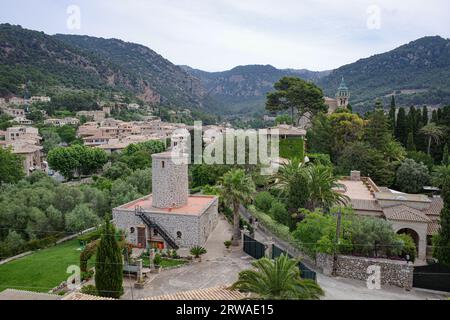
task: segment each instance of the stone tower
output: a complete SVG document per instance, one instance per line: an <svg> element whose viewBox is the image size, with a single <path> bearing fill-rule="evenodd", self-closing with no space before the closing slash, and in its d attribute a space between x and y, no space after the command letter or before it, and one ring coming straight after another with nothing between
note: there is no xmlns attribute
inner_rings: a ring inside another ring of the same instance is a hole
<svg viewBox="0 0 450 320"><path fill-rule="evenodd" d="M163 152L165 153L153 154L152 157L152 206L156 208L178 208L187 204L189 195L188 186L188 157L186 154L174 152Z"/></svg>
<svg viewBox="0 0 450 320"><path fill-rule="evenodd" d="M341 82L341 83L338 89L338 91L336 95L337 107L340 108L345 108L348 106L349 102L350 95L348 87L347 87L343 76Z"/></svg>

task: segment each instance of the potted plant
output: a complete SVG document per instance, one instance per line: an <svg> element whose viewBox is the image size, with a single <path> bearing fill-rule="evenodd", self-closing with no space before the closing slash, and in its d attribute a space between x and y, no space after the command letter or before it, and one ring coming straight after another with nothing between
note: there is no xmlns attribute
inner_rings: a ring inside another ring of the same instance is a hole
<svg viewBox="0 0 450 320"><path fill-rule="evenodd" d="M158 274L161 270L161 267L162 259L161 255L158 253L156 254L155 255L153 261L154 267Z"/></svg>
<svg viewBox="0 0 450 320"><path fill-rule="evenodd" d="M228 240L224 242L224 244L228 252L231 252L231 248L232 242L231 240Z"/></svg>
<svg viewBox="0 0 450 320"><path fill-rule="evenodd" d="M194 246L196 247L191 248L190 253L195 257L193 258L198 259L199 262L201 262L201 256L207 253L207 250L205 248L198 246Z"/></svg>

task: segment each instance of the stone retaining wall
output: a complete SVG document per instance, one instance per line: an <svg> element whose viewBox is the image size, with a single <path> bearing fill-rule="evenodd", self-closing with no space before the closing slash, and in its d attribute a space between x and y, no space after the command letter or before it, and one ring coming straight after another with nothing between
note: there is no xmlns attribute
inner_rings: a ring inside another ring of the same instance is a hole
<svg viewBox="0 0 450 320"><path fill-rule="evenodd" d="M380 267L381 273L381 285L391 285L407 289L411 289L413 284L413 264L404 261L400 261L385 259L366 258L362 257L346 256L338 255L337 260L336 275L341 277L366 281L371 273L368 273L369 266L375 265ZM330 275L333 269L333 257L330 255L322 254L318 254L316 258L316 265L325 275Z"/></svg>

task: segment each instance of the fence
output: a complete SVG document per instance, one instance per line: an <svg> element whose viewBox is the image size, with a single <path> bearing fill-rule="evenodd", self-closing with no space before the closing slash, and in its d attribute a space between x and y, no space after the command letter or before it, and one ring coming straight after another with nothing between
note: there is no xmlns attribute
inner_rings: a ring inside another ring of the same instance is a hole
<svg viewBox="0 0 450 320"><path fill-rule="evenodd" d="M317 277L316 273L301 262L299 262L298 266L301 272L301 277L305 279L310 279L314 281L316 281ZM290 254L275 245L272 245L272 259L274 259L282 255L282 254L286 255L291 258L294 258Z"/></svg>
<svg viewBox="0 0 450 320"><path fill-rule="evenodd" d="M433 290L446 292L450 292L450 267L445 266L438 264L433 264L431 265L414 267L413 278L413 287Z"/></svg>
<svg viewBox="0 0 450 320"><path fill-rule="evenodd" d="M245 234L244 233L243 240L244 241L243 248L244 252L245 252L251 256L256 259L259 259L265 256L265 254L266 246L263 244L250 237Z"/></svg>

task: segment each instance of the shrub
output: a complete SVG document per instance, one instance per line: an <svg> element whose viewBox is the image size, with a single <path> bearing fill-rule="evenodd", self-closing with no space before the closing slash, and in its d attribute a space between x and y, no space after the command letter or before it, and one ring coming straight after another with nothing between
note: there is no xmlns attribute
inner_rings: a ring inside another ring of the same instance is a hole
<svg viewBox="0 0 450 320"><path fill-rule="evenodd" d="M276 202L273 202L269 212L270 216L277 221L277 222L282 224L288 226L291 224L291 220L292 220L284 204L278 201L274 201Z"/></svg>
<svg viewBox="0 0 450 320"><path fill-rule="evenodd" d="M102 229L100 228L97 229L97 230L87 233L78 237L77 239L85 243L89 243L95 240L101 239L100 238L102 233Z"/></svg>
<svg viewBox="0 0 450 320"><path fill-rule="evenodd" d="M425 184L428 183L430 178L428 169L423 163L418 163L411 159L406 159L398 169L396 175L396 184L400 189L401 191L409 193L416 193L420 192Z"/></svg>
<svg viewBox="0 0 450 320"><path fill-rule="evenodd" d="M83 286L80 291L81 291L81 293L94 296L98 296L99 295L97 290L95 286L93 285L85 285L87 286Z"/></svg>
<svg viewBox="0 0 450 320"><path fill-rule="evenodd" d="M415 261L416 255L416 246L414 241L410 235L406 234L400 234L395 237L402 242L402 248L400 256L406 259L406 255L409 255L409 260L413 262Z"/></svg>
<svg viewBox="0 0 450 320"><path fill-rule="evenodd" d="M198 246L194 246L196 247L191 248L190 252L195 258L199 258L202 254L203 255L207 253L207 251L205 248Z"/></svg>
<svg viewBox="0 0 450 320"><path fill-rule="evenodd" d="M258 193L255 197L254 202L255 200L255 206L260 210L264 212L268 212L270 209L272 205L272 204L275 200L273 196L268 192L266 191L265 191Z"/></svg>
<svg viewBox="0 0 450 320"><path fill-rule="evenodd" d="M283 240L288 242L294 246L299 248L299 242L292 236L288 227L277 222L273 219L267 214L257 210L254 206L249 206L248 209L252 215L254 217L258 219L259 223L276 236Z"/></svg>
<svg viewBox="0 0 450 320"><path fill-rule="evenodd" d="M153 259L153 264L156 266L160 266L162 262L162 259L161 254L157 253L156 253Z"/></svg>
<svg viewBox="0 0 450 320"><path fill-rule="evenodd" d="M228 240L224 242L224 244L227 249L231 246L232 242L233 241Z"/></svg>

